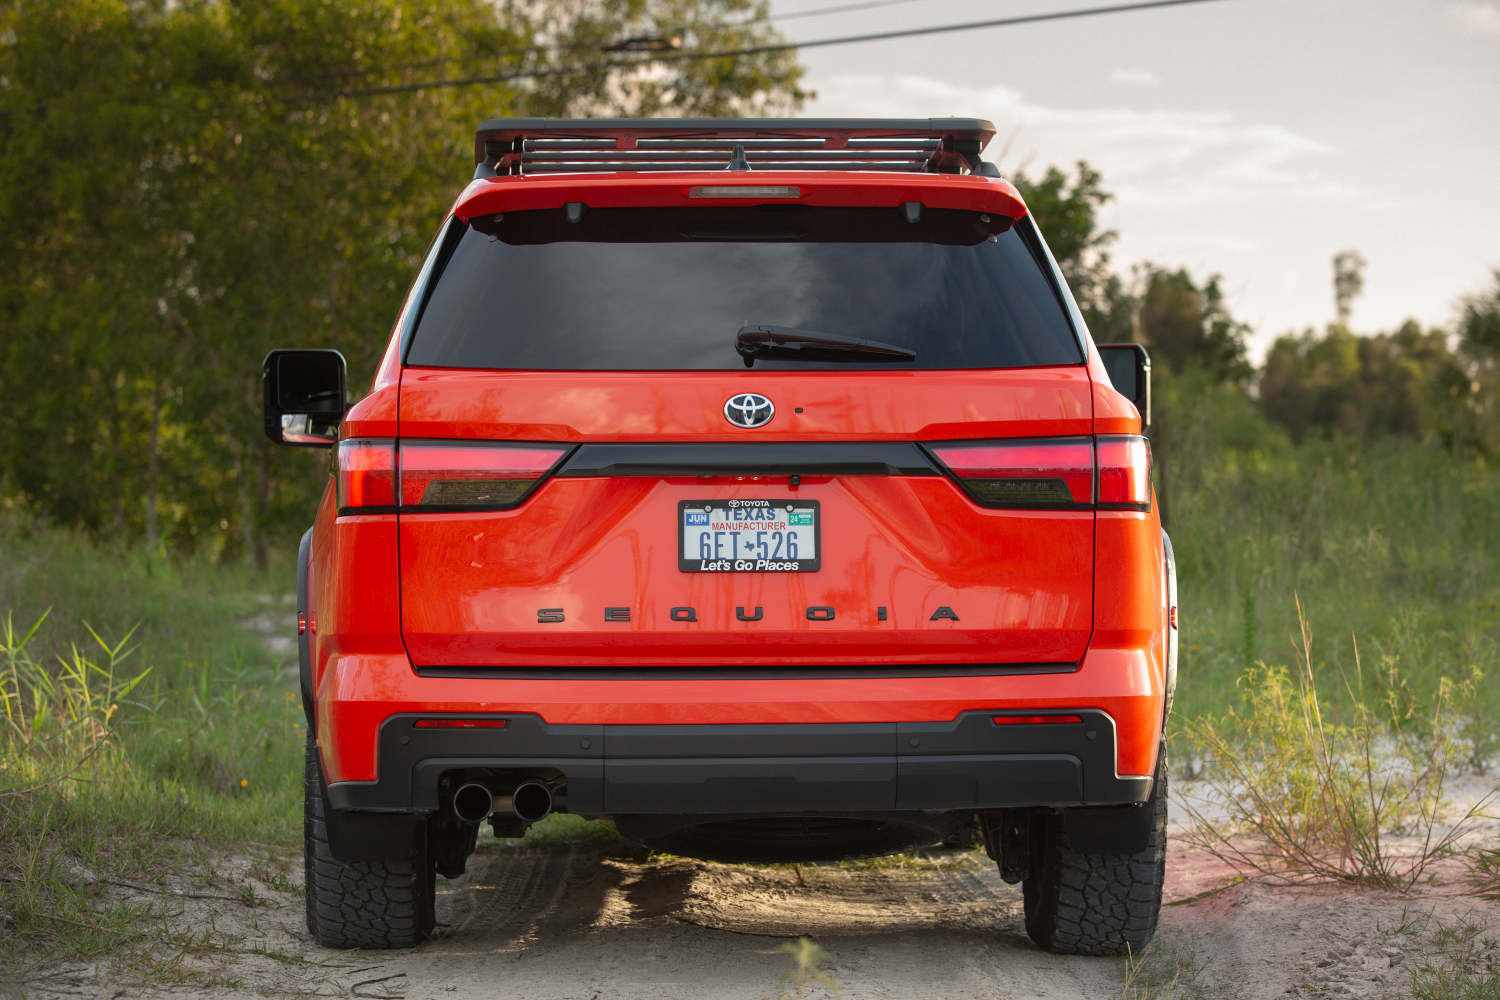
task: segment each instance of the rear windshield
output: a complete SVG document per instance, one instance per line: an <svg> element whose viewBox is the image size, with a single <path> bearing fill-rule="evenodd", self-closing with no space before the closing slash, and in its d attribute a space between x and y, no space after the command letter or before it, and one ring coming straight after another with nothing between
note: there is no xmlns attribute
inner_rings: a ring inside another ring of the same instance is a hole
<svg viewBox="0 0 1500 1000"><path fill-rule="evenodd" d="M1002 217L955 210L923 210L914 223L896 208L791 207L586 209L572 222L563 208L478 217L464 230L429 295L406 357L410 365L465 368L552 370L744 370L736 335L746 327L769 326L817 337L863 340L903 348L915 357L877 361L856 352L829 360L757 356L753 365L766 369L975 369L1081 364L1081 349L1056 291L1042 268L1034 236Z"/></svg>

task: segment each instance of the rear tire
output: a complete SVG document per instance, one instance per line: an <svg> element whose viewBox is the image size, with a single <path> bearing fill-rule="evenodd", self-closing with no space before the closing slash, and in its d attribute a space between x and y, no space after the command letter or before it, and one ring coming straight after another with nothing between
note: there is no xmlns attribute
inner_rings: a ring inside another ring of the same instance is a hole
<svg viewBox="0 0 1500 1000"><path fill-rule="evenodd" d="M1063 954L1122 955L1130 951L1138 954L1151 939L1157 926L1164 882L1167 815L1167 787L1165 747L1160 750L1151 798L1140 807L1154 810L1154 820L1146 849L1131 853L1081 851L1066 844L1057 815L1047 817L1033 827L1029 876L1022 883L1027 934L1044 950Z"/></svg>
<svg viewBox="0 0 1500 1000"><path fill-rule="evenodd" d="M429 935L434 925L434 867L429 853L425 848L406 859L371 862L345 862L334 857L329 848L326 818L326 792L316 745L309 736L306 749L304 831L307 927L313 938L326 947L390 949L415 946Z"/></svg>

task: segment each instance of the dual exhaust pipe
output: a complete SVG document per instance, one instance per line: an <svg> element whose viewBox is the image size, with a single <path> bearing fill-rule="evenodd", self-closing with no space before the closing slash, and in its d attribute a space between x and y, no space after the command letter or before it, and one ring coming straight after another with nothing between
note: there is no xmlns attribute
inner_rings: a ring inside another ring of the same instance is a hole
<svg viewBox="0 0 1500 1000"><path fill-rule="evenodd" d="M527 779L516 786L512 793L497 799L486 785L476 782L466 783L455 792L452 802L453 813L464 823L479 824L496 812L508 811L521 820L530 823L540 821L553 811L554 798L552 785L540 779Z"/></svg>

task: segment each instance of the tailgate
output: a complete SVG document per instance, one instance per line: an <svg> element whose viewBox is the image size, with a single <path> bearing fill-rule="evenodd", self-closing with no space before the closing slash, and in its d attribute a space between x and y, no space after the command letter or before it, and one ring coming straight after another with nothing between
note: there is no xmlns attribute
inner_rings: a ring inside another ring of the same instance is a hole
<svg viewBox="0 0 1500 1000"><path fill-rule="evenodd" d="M405 370L400 393L400 441L556 443L568 454L513 510L400 510L399 519L402 631L409 653L420 667L456 668L1069 663L1081 658L1091 631L1094 514L1087 510L997 509L980 506L933 460L928 443L1086 436L1091 433L1090 382L1082 366L985 371L551 372ZM717 524L732 507L795 510L797 520L815 516L816 560L770 560L773 564L816 568L758 571L752 568L706 571L684 537L683 509L701 510ZM742 431L725 421L724 404L744 392L772 399L778 417L767 426Z"/></svg>

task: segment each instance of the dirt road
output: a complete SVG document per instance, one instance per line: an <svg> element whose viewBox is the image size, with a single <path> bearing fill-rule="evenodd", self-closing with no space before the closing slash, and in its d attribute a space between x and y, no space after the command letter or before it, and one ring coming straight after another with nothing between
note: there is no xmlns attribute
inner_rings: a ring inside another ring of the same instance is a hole
<svg viewBox="0 0 1500 1000"><path fill-rule="evenodd" d="M439 934L423 948L401 952L334 952L312 945L302 924L299 861L223 858L214 877L219 892L203 892L199 878L168 879L139 901L162 905L185 927L203 930L204 947L184 950L182 985L146 987L111 975L106 965L31 970L21 990L25 996L184 997L345 996L421 1000L461 997L523 997L531 1000L615 998L768 998L799 995L788 977L796 964L781 946L807 935L830 955L820 966L844 998L1120 998L1128 968L1123 960L1059 957L1038 951L1024 935L1019 888L1005 885L981 852L955 852L897 864L761 867L611 856L592 846L523 851L486 837L463 880L439 882ZM1324 888L1293 890L1243 885L1198 896L1226 874L1216 862L1177 843L1169 856L1169 901L1156 942L1135 984L1160 997L1175 977L1172 997L1405 996L1412 967L1430 947L1431 912L1450 926L1461 917L1500 932L1500 907L1438 885L1417 898ZM804 996L834 996L820 984Z"/></svg>

